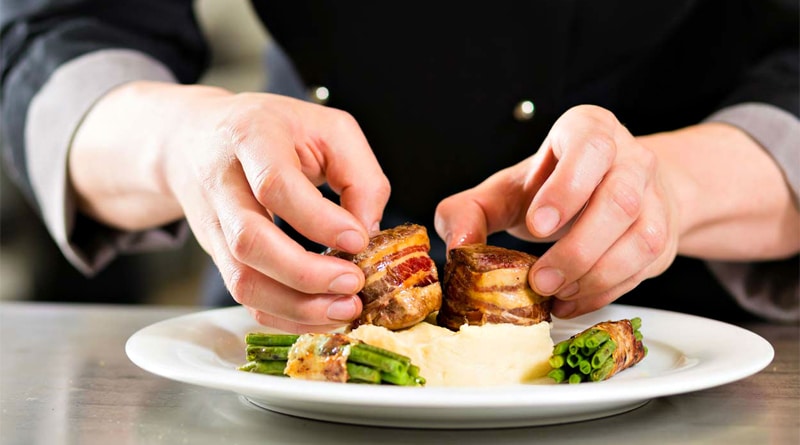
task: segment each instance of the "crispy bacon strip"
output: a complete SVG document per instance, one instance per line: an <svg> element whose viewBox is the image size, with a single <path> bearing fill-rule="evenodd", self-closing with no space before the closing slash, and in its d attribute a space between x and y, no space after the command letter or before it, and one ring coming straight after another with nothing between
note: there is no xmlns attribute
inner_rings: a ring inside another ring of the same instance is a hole
<svg viewBox="0 0 800 445"><path fill-rule="evenodd" d="M637 340L635 334L635 330L630 320L625 319L617 321L609 321L598 323L594 327L609 333L611 340L615 341L617 346L612 355L614 362L614 366L605 378L609 378L615 374L640 362L646 356L646 350L641 340Z"/></svg>

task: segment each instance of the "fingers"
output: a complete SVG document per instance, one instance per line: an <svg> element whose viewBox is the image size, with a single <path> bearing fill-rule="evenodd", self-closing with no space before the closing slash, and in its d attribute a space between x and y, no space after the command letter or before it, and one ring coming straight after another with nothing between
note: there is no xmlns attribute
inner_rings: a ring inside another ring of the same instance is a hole
<svg viewBox="0 0 800 445"><path fill-rule="evenodd" d="M468 242L485 242L486 235L503 229L528 240L557 240L531 269L529 280L534 290L543 295L555 295L554 315L562 317L572 317L598 308L609 303L645 279L662 272L674 257L677 244L673 212L657 179L658 169L655 156L639 144L611 113L598 107L582 106L568 111L556 123L540 150L530 158L489 178L477 187L447 198L438 206L435 220L437 233L446 241L449 248Z"/></svg>
<svg viewBox="0 0 800 445"><path fill-rule="evenodd" d="M361 301L356 295L307 294L282 284L239 262L228 254L223 244L215 249L217 253L215 257L227 287L235 301L257 314L259 323L286 330L295 331L299 329L319 331L348 323L361 313Z"/></svg>
<svg viewBox="0 0 800 445"><path fill-rule="evenodd" d="M523 239L544 241L560 235L560 231L581 212L610 167L616 156L615 135L619 124L611 113L599 107L575 107L557 121L540 150L536 154L514 166L497 173L476 187L445 199L437 209L435 220L437 232L447 243L449 247L467 242L483 241L487 235L504 229Z"/></svg>
<svg viewBox="0 0 800 445"><path fill-rule="evenodd" d="M293 100L290 105L299 109L287 114L289 121L277 119L258 121L243 129L247 137L237 138L235 151L253 191L261 205L278 215L306 237L321 244L353 253L363 250L367 246L369 233L377 231L382 213L389 196L389 184L356 123L347 113ZM326 181L341 197L341 207L322 196L315 186ZM312 122L316 125L308 130L304 122ZM269 138L258 137L265 134L273 136Z"/></svg>
<svg viewBox="0 0 800 445"><path fill-rule="evenodd" d="M555 294L557 298L553 308L554 315L563 318L569 318L589 312L608 304L647 278L662 273L670 263L677 249L677 238L669 236L672 224L668 209L658 199L645 199L646 204L639 216L609 247L603 248L601 242L584 250L575 247L579 245L572 240L573 232L556 243L542 258L549 263L571 265L558 270L564 275L562 284ZM539 279L538 274L552 267L532 271L532 283ZM572 229L576 232L584 227L578 227L586 222L582 219Z"/></svg>
<svg viewBox="0 0 800 445"><path fill-rule="evenodd" d="M437 233L446 243L448 249L467 243L485 242L488 235L503 230L513 231L516 226L524 226L525 211L536 189L534 181L526 181L530 170L538 170L531 166L541 160L532 158L516 165L500 171L473 188L451 196L440 202L435 211L434 223Z"/></svg>
<svg viewBox="0 0 800 445"><path fill-rule="evenodd" d="M590 199L581 215L575 222L569 232L553 245L532 270L532 283L537 291L546 295L556 294L561 291L564 295L574 291L573 287L567 291L567 286L586 274L611 247L628 231L630 227L640 216L648 176L639 169L623 165L611 169Z"/></svg>
<svg viewBox="0 0 800 445"><path fill-rule="evenodd" d="M599 107L583 106L570 109L554 124L541 150L551 150L558 161L557 166L533 199L527 214L528 228L531 233L540 238L547 237L561 228L581 211L615 160L617 147L615 137L619 124L613 114Z"/></svg>
<svg viewBox="0 0 800 445"><path fill-rule="evenodd" d="M199 242L212 257L220 272L228 290L236 301L252 311L260 322L277 328L289 330L323 331L350 321L358 316L361 310L360 300L355 294L363 285L363 273L353 263L306 251L274 225L267 213L254 198L240 169L234 164L223 175L225 186L195 193L186 203L186 215Z"/></svg>
<svg viewBox="0 0 800 445"><path fill-rule="evenodd" d="M362 222L371 235L380 230L379 224L385 207L390 196L391 187L360 128L354 118L350 114L338 112L326 113L324 117L333 122L325 122L317 128L324 132L321 137L326 141L327 150L323 151L326 176L328 184L340 197L342 206Z"/></svg>
<svg viewBox="0 0 800 445"><path fill-rule="evenodd" d="M211 242L214 261L219 269L227 288L236 302L248 308L260 323L293 332L302 331L323 331L349 322L357 317L362 309L360 299L353 293L305 292L301 289L337 287L322 280L314 280L313 275L317 274L323 276L332 275L325 264L319 264L315 261L308 260L303 269L310 274L295 276L293 261L287 261L286 271L278 271L276 275L293 277L285 284L238 260L233 254L228 240L222 236L211 236ZM326 260L329 258L314 254L308 254L318 256L317 260Z"/></svg>
<svg viewBox="0 0 800 445"><path fill-rule="evenodd" d="M321 244L354 253L367 248L369 230L376 230L390 191L388 183L355 121L347 113L285 97L262 94L242 94L209 100L181 136L178 146L167 159L177 179L169 181L199 242L215 261L229 290L236 301L252 310L262 323L291 330L315 327L322 329L348 322L358 316L362 306L355 294L364 286L364 276L360 269L349 261L306 251L273 223L272 215L279 216L307 238ZM326 182L341 196L341 206L325 198L316 187Z"/></svg>
<svg viewBox="0 0 800 445"><path fill-rule="evenodd" d="M364 282L363 274L357 266L349 262L330 256L309 252L273 224L266 212L251 195L247 183L234 164L231 169L225 176L224 187L209 194L207 198L211 203L218 218L225 245L224 248L236 262L244 264L284 285L306 294L328 293L341 294L354 294L360 290Z"/></svg>
<svg viewBox="0 0 800 445"><path fill-rule="evenodd" d="M247 307L248 310L251 315L259 324L275 328L286 332L302 334L305 333L324 333L333 331L342 327L342 323L337 323L326 325L305 324L301 322L297 322L284 319L265 312L259 311L253 308Z"/></svg>

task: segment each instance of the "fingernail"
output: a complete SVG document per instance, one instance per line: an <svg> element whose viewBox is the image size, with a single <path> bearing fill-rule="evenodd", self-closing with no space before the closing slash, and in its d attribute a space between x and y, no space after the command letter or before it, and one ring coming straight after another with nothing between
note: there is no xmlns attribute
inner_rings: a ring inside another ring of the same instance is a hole
<svg viewBox="0 0 800 445"><path fill-rule="evenodd" d="M552 315L560 318L564 318L568 317L575 311L576 307L575 302L571 301L563 301L559 300L553 306L552 311Z"/></svg>
<svg viewBox="0 0 800 445"><path fill-rule="evenodd" d="M533 224L534 228L539 234L548 235L554 230L560 221L560 216L557 210L550 206L545 206L537 209L533 215Z"/></svg>
<svg viewBox="0 0 800 445"><path fill-rule="evenodd" d="M357 308L354 299L356 297L342 297L332 302L327 311L327 317L332 320L339 321L349 321L355 318Z"/></svg>
<svg viewBox="0 0 800 445"><path fill-rule="evenodd" d="M578 293L580 287L577 282L573 282L563 288L556 296L557 298L561 299L570 297Z"/></svg>
<svg viewBox="0 0 800 445"><path fill-rule="evenodd" d="M536 272L534 278L534 283L537 290L547 295L553 294L565 281L565 277L558 269L552 268L543 268Z"/></svg>
<svg viewBox="0 0 800 445"><path fill-rule="evenodd" d="M353 253L359 252L365 248L367 241L360 232L353 230L348 230L339 234L336 239L336 244L339 249Z"/></svg>
<svg viewBox="0 0 800 445"><path fill-rule="evenodd" d="M354 294L359 290L360 280L355 274L345 273L332 280L327 291L330 293L339 294Z"/></svg>

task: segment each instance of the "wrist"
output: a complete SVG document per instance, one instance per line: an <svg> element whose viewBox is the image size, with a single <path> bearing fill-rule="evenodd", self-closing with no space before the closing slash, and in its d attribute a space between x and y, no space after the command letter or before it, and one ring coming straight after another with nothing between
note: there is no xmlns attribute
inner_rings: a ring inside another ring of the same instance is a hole
<svg viewBox="0 0 800 445"><path fill-rule="evenodd" d="M170 152L176 142L175 129L179 128L190 105L181 97L183 88L197 88L168 83L136 81L119 86L102 97L87 114L78 129L71 145L68 161L69 175L81 211L102 222L126 230L139 230L162 225L180 218L182 210L167 180Z"/></svg>
<svg viewBox="0 0 800 445"><path fill-rule="evenodd" d="M647 148L653 150L659 162L659 171L678 208L679 254L707 259L732 260L753 260L778 258L792 253L797 243L797 212L780 169L762 147L741 130L730 125L718 123L705 123L678 130L636 138Z"/></svg>

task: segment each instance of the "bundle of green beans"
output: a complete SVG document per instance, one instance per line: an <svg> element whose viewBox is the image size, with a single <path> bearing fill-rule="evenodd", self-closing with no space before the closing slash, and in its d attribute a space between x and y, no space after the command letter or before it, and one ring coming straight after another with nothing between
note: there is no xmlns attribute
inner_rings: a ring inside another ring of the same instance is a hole
<svg viewBox="0 0 800 445"><path fill-rule="evenodd" d="M404 386L421 386L425 385L425 379L419 373L419 367L411 363L409 358L400 354L361 342L356 341L351 343L346 365L349 383L388 384ZM271 334L254 332L246 335L246 357L248 361L237 369L243 371L280 376L284 376L290 351L295 342L299 339L301 335L287 334Z"/></svg>
<svg viewBox="0 0 800 445"><path fill-rule="evenodd" d="M647 353L647 348L642 344L641 319L637 317L629 320L600 323L556 344L548 363L553 368L547 375L557 383L579 383L587 381L601 381L609 378L618 372L639 362ZM631 328L614 330L614 335L624 335L628 332L632 332L633 338L623 344L629 344L632 350L619 354L620 360L616 359L615 355L621 339L615 339L608 327L618 323L629 323Z"/></svg>

